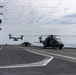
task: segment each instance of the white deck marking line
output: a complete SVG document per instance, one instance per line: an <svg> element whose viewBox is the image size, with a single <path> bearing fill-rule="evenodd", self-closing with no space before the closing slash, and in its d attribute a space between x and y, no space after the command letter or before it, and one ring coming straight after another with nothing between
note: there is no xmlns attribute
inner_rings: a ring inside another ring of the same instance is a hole
<svg viewBox="0 0 76 75"><path fill-rule="evenodd" d="M45 66L51 61L53 60L51 59L55 58L53 56L45 62L44 61L43 66Z"/></svg>
<svg viewBox="0 0 76 75"><path fill-rule="evenodd" d="M36 50L37 51L30 49L32 50L26 50L26 51L36 54L49 57L53 57L51 56L46 54L40 53L40 52Z"/></svg>
<svg viewBox="0 0 76 75"><path fill-rule="evenodd" d="M35 51L31 50L33 51L27 50L25 51L31 52L36 54L45 56L50 57L51 57L51 58L47 60L44 64L46 66L54 57L49 55L37 52L34 50Z"/></svg>
<svg viewBox="0 0 76 75"><path fill-rule="evenodd" d="M17 68L30 67L34 67L38 66L36 67L41 66L45 66L55 57L50 57L49 59L49 57L39 62L26 64L20 64L12 65L4 66L0 66L0 69L13 68Z"/></svg>
<svg viewBox="0 0 76 75"><path fill-rule="evenodd" d="M36 50L32 49L29 49L33 51L38 52L44 53L49 55L49 54L62 57L71 59L76 60L76 58L74 57L62 55L58 54L52 53L41 51Z"/></svg>
<svg viewBox="0 0 76 75"><path fill-rule="evenodd" d="M40 55L44 56L48 56L43 60L38 62L33 63L21 64L10 65L4 66L0 66L0 69L13 68L19 68L22 67L20 68L27 67L34 67L38 66L36 67L41 66L45 66L51 61L53 61L51 60L55 57L41 53L28 50L26 50L26 51Z"/></svg>

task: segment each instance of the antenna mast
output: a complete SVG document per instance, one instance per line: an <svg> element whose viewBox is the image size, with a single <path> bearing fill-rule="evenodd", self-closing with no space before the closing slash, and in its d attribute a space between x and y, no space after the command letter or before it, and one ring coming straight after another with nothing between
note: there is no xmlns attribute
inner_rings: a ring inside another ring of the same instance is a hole
<svg viewBox="0 0 76 75"><path fill-rule="evenodd" d="M0 30L2 30L2 22L3 10L3 4L1 2L0 7Z"/></svg>

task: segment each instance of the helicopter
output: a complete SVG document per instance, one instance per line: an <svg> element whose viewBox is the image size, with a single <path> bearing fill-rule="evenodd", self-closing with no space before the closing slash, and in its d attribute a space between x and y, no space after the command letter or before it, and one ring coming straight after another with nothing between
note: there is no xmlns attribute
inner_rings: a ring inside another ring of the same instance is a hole
<svg viewBox="0 0 76 75"><path fill-rule="evenodd" d="M14 39L14 41L18 41L18 39L19 39L23 40L23 36L25 35L21 35L21 37L14 37L10 34L7 35L9 35L9 39Z"/></svg>
<svg viewBox="0 0 76 75"><path fill-rule="evenodd" d="M59 39L55 37L57 36L54 35L48 35L47 39L46 37L45 40L42 40L42 36L39 37L39 42L43 44L44 48L51 47L54 49L57 48L62 49L64 45L61 41L59 37Z"/></svg>
<svg viewBox="0 0 76 75"><path fill-rule="evenodd" d="M41 36L39 37L39 42L34 42L34 43L42 43L43 44L44 48L47 48L47 47L52 47L54 50L56 48L62 49L64 47L64 45L60 39L60 38L56 38L58 37L61 36L61 37L71 37L71 36L66 36L66 35L26 35L26 37L38 37L38 36ZM45 40L42 39L42 36L46 37ZM58 36L56 37L56 36ZM27 42L25 44L26 44ZM47 37L46 36L47 36Z"/></svg>

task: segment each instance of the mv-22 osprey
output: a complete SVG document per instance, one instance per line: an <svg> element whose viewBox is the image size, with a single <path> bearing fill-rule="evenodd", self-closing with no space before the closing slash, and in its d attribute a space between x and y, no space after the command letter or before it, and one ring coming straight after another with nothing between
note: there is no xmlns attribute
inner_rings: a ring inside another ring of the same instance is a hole
<svg viewBox="0 0 76 75"><path fill-rule="evenodd" d="M23 40L23 36L25 35L20 35L20 37L15 37L10 34L7 35L9 35L9 39L14 39L14 41L18 41L18 39L19 39Z"/></svg>

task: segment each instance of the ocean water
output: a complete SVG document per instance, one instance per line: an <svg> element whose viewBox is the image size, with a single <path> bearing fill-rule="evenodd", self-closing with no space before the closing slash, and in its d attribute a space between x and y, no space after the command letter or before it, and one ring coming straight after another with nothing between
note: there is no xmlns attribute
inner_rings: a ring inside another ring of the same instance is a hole
<svg viewBox="0 0 76 75"><path fill-rule="evenodd" d="M76 44L64 44L64 47L76 48Z"/></svg>
<svg viewBox="0 0 76 75"><path fill-rule="evenodd" d="M64 47L75 48L76 48L76 44L64 44ZM35 46L43 46L43 44L39 44L41 43L37 44L32 44Z"/></svg>
<svg viewBox="0 0 76 75"><path fill-rule="evenodd" d="M76 37L62 37L62 38L60 38L61 42L64 44L64 47L76 48ZM43 46L43 44L42 43L33 43L34 45ZM37 38L36 41L38 41L39 42L39 39ZM43 38L44 41L46 38ZM35 40L35 39L34 40Z"/></svg>

